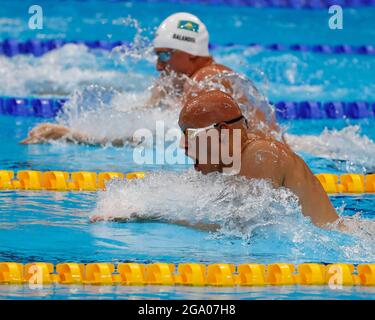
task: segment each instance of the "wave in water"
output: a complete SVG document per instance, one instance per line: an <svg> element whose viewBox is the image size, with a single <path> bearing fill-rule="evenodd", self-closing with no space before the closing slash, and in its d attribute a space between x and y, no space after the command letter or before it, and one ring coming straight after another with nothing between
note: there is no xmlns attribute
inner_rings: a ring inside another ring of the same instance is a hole
<svg viewBox="0 0 375 320"><path fill-rule="evenodd" d="M71 94L76 90L84 87L90 84L96 84L110 88L115 88L119 90L140 89L144 88L145 84L149 84L151 80L149 75L141 72L133 72L124 70L124 66L116 65L113 59L108 52L102 51L93 52L83 45L78 45L68 44L63 47L48 53L40 57L35 57L31 55L19 55L12 58L0 56L0 74L1 78L6 80L0 82L0 90L3 95L36 96L61 96L65 97Z"/></svg>
<svg viewBox="0 0 375 320"><path fill-rule="evenodd" d="M129 180L124 183L116 182L110 183L107 191L99 194L96 208L91 214L105 218L113 217L133 220L133 213L137 213L137 219L148 220L158 220L171 223L183 220L193 224L200 223L214 223L219 225L221 229L208 237L229 239L234 237L243 239L244 244L248 247L250 252L254 251L301 260L330 262L331 261L372 261L375 257L375 245L371 238L374 231L370 225L362 224L361 228L355 228L352 234L346 234L335 231L328 231L315 227L308 218L303 216L297 199L289 190L283 188L273 189L267 181L257 180L250 181L240 177L225 177L218 174L202 175L193 171L188 171L183 173L163 172L150 173L144 180ZM355 224L355 219L350 221Z"/></svg>
<svg viewBox="0 0 375 320"><path fill-rule="evenodd" d="M344 166L344 169L348 172L360 171L364 173L375 170L375 142L366 136L360 134L360 126L356 125L352 125L339 130L335 129L329 130L326 127L320 135L301 135L285 134L286 140L295 152L302 152L324 158L339 160L336 165Z"/></svg>
<svg viewBox="0 0 375 320"><path fill-rule="evenodd" d="M133 137L136 130L143 129L148 129L155 133L156 121L162 121L166 130L170 128L178 128L177 122L180 106L170 101L171 105L167 106L144 108L144 106L149 97L149 91L143 92L120 92L115 90L93 85L81 90L75 92L64 106L63 110L56 118L57 123L64 125L76 131L81 132L93 138L99 140L105 138L111 140L129 138Z"/></svg>
<svg viewBox="0 0 375 320"><path fill-rule="evenodd" d="M82 90L77 90L65 106L62 113L57 118L57 122L97 139L107 139L111 140L128 138L132 137L136 130L146 128L155 133L156 121L164 121L165 129L178 128L177 122L181 106L178 100L169 99L164 105L147 109L143 108L150 95L149 90L138 92L133 91L123 92L95 85L91 85ZM285 133L285 137L288 143L295 152L302 153L306 160L311 155L323 159L331 160L329 165L343 172L357 172L368 173L375 170L375 142L359 132L361 128L357 125L351 125L340 130L336 129L329 130L326 127L320 135L297 135ZM323 163L325 169L329 164Z"/></svg>
<svg viewBox="0 0 375 320"><path fill-rule="evenodd" d="M137 91L146 90L152 80L152 74L155 70L155 56L148 37L144 35L148 30L140 26L138 21L130 17L113 20L113 24L122 26L128 30L134 29L135 33L133 41L130 46L118 46L110 52L102 50L90 50L85 45L67 44L60 48L47 53L41 57L35 57L31 55L20 55L10 58L0 56L0 76L7 80L0 83L1 94L27 96L33 95L40 96L68 96L88 85L97 85L121 91Z"/></svg>
<svg viewBox="0 0 375 320"><path fill-rule="evenodd" d="M238 45L230 48L222 48L215 51L214 55L217 61L230 67L237 71L245 74L251 79L255 81L256 85L273 101L284 100L323 100L344 101L367 100L372 101L374 97L374 84L372 72L374 68L374 60L370 57L363 57L359 60L357 55L322 55L309 52L275 52L246 47ZM259 78L259 73L264 74L267 79L267 86L263 86Z"/></svg>
<svg viewBox="0 0 375 320"><path fill-rule="evenodd" d="M41 57L34 57L30 55L21 55L10 58L4 56L0 56L0 77L7 80L0 83L1 94L26 96L33 95L56 96L67 96L71 94L77 89L89 84L97 84L122 90L132 88L137 91L144 87L144 83L150 84L155 73L155 57L152 52L152 46L145 45L146 41L137 30L132 47L116 47L111 53L99 50L92 51L82 45L70 44L48 53ZM212 52L216 61L230 67L237 72L242 73L254 81L257 87L273 101L288 100L374 100L374 90L373 77L371 72L374 68L374 63L369 57L361 57L360 61L356 56L351 57L347 55L335 55L331 57L309 53L277 53L239 46L233 48L219 49Z"/></svg>

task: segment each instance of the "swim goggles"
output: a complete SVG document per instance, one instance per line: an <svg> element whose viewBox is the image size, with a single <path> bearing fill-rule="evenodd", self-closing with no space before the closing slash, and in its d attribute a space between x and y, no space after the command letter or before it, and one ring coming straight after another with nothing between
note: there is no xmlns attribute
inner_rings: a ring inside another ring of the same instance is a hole
<svg viewBox="0 0 375 320"><path fill-rule="evenodd" d="M170 51L165 51L157 52L156 55L158 56L158 60L160 60L160 61L165 63L169 61L170 60L172 55L176 50L168 50Z"/></svg>
<svg viewBox="0 0 375 320"><path fill-rule="evenodd" d="M203 132L211 129L215 129L219 127L219 125L223 123L228 124L232 124L239 121L243 119L247 122L246 118L242 115L234 119L226 121L221 121L220 123L214 124L211 125L203 128L186 128L184 132L185 136L190 140L192 140L196 138L199 134Z"/></svg>

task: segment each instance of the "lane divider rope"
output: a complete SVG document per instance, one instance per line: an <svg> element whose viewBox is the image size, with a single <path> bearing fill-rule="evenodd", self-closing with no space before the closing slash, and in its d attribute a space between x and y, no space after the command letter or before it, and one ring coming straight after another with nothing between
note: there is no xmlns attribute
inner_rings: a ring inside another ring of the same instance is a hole
<svg viewBox="0 0 375 320"><path fill-rule="evenodd" d="M283 101L277 102L269 102L275 106L276 114L279 119L293 120L294 119L337 119L350 118L354 119L371 118L375 117L375 102L354 101L350 102L330 101L326 102L308 101L293 102ZM67 99L39 98L5 97L0 97L0 114L16 116L50 118L54 118L68 100Z"/></svg>
<svg viewBox="0 0 375 320"><path fill-rule="evenodd" d="M189 0L189 3L193 3L211 5L246 6L258 8L283 8L302 9L300 8L309 9L318 9L327 8L333 5L339 5L343 7L366 7L375 5L375 0ZM163 0L162 2L167 1L165 2L186 4L188 2L185 0ZM146 2L150 2L154 3L159 1L156 0L140 0ZM124 0L114 0L117 1L126 1Z"/></svg>
<svg viewBox="0 0 375 320"><path fill-rule="evenodd" d="M17 176L17 180L13 180L14 176L14 171L0 170L0 190L39 190L62 191L92 191L105 190L105 184L108 180L115 179L123 180L126 179L139 179L144 178L144 172L131 172L126 174L117 172L103 172L98 174L95 172L77 172L49 171L45 172L29 170L22 171L18 171Z"/></svg>
<svg viewBox="0 0 375 320"><path fill-rule="evenodd" d="M47 40L31 39L24 41L13 39L6 39L0 42L0 54L10 57L21 54L30 54L38 57L48 52L62 47L67 44L71 44L84 45L90 49L100 49L110 51L118 46L131 47L132 43L128 41L107 41L103 40L83 41L68 41L56 39ZM334 54L348 54L371 55L375 55L375 45L358 45L340 44L336 45L322 44L284 44L280 43L260 44L256 43L240 44L230 42L225 44L210 43L208 47L212 50L223 48L231 48L236 46L252 48L261 50L278 51L315 52L313 53Z"/></svg>
<svg viewBox="0 0 375 320"><path fill-rule="evenodd" d="M47 118L54 118L62 108L65 103L68 99L34 98L10 97L0 97L0 114L16 116L36 117Z"/></svg>
<svg viewBox="0 0 375 320"><path fill-rule="evenodd" d="M83 171L79 172L51 171L44 172L40 171L28 170L18 171L16 175L13 171L5 170L0 170L0 190L37 190L60 191L92 191L105 190L107 182L112 179L124 180L125 179L141 179L145 177L145 172L131 172L126 174L118 172L103 172L99 173ZM360 174L353 174L349 173L340 175L325 173L315 175L322 185L325 191L330 194L352 194L375 193L375 174L370 174L366 175Z"/></svg>
<svg viewBox="0 0 375 320"><path fill-rule="evenodd" d="M375 115L375 103L359 101L349 102L337 102L333 101L329 102L316 102L312 101L288 102L281 101L275 103L276 115L281 119L285 119L289 120L296 119L341 119L350 118L354 119L369 118L373 118Z"/></svg>
<svg viewBox="0 0 375 320"><path fill-rule="evenodd" d="M356 286L375 286L375 264L361 264L356 267L352 264L341 263L326 265L314 263L306 263L295 266L288 263L275 263L267 265L251 263L237 265L226 263L219 263L206 265L197 263L182 263L177 265L166 263L141 264L137 263L119 263L116 269L113 263L91 263L86 265L79 263L62 263L55 265L44 262L35 262L24 265L16 262L0 262L0 284L48 284L59 283L65 285L155 285L216 286L230 286L301 285L333 285Z"/></svg>

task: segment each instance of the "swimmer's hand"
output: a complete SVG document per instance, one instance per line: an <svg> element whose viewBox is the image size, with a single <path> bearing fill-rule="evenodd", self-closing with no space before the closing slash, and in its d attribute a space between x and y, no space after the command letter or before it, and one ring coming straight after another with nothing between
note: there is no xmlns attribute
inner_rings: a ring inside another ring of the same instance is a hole
<svg viewBox="0 0 375 320"><path fill-rule="evenodd" d="M117 217L109 216L95 215L90 217L90 222L92 223L105 221L120 222L128 222L130 219L130 217L124 218L126 217Z"/></svg>
<svg viewBox="0 0 375 320"><path fill-rule="evenodd" d="M39 125L30 131L27 138L20 142L20 144L36 144L41 143L52 140L57 140L67 136L70 134L70 129L61 125L54 124L50 123L44 123Z"/></svg>
<svg viewBox="0 0 375 320"><path fill-rule="evenodd" d="M132 221L143 222L153 222L157 221L162 222L161 217L151 217L147 218L138 216L135 212L128 217L123 217L105 216L97 215L90 217L90 222L92 223L104 221L117 222L128 222ZM182 220L177 220L173 221L166 221L169 223L187 227L189 227L204 231L217 231L220 227L218 224L197 222L198 223Z"/></svg>
<svg viewBox="0 0 375 320"><path fill-rule="evenodd" d="M140 216L139 215L135 213L131 213L128 217L111 216L95 215L90 217L90 222L92 223L105 221L112 222L129 222L133 221L140 222L145 222L160 221L160 217L156 216L152 217L148 217Z"/></svg>

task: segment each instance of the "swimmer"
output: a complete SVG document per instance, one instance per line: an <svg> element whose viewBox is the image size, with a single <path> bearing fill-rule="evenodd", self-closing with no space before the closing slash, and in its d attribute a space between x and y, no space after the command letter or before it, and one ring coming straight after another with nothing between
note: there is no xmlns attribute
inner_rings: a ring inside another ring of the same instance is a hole
<svg viewBox="0 0 375 320"><path fill-rule="evenodd" d="M174 76L173 87L173 93L181 94L181 106L185 103L202 89L199 84L204 81L226 73L234 73L231 69L223 65L216 63L209 53L209 35L205 25L194 15L187 13L176 13L165 19L158 28L154 42L154 50L157 57L156 68L161 74L160 78L151 90L151 97L144 107L150 107L158 105L165 98L172 93L162 86L164 77ZM43 123L31 130L27 138L19 143L24 144L36 144L60 139L70 142L99 145L110 143L115 146L122 146L128 139L112 141L106 139L98 140L64 126L51 123ZM261 110L256 108L243 96L238 99L247 106L252 116L249 120L249 130L256 132L261 126L263 131L267 131L267 125L260 126L259 123L267 123L266 116ZM220 80L227 91L232 92L231 83L224 76L224 80ZM269 131L279 130L274 119L270 120Z"/></svg>
<svg viewBox="0 0 375 320"><path fill-rule="evenodd" d="M181 147L185 149L185 154L195 161L194 169L204 174L215 172L224 173L231 165L219 158L218 162L213 163L212 158L205 158L203 164L200 146L202 134L207 134L211 131L220 133L227 129L228 138L219 135L219 148L229 150L233 153L233 160L236 156L240 161L240 166L235 174L250 179L266 179L270 181L274 188L286 188L291 190L298 198L304 215L309 217L316 226L327 228L337 228L344 232L345 227L340 220L326 193L320 183L303 160L286 146L270 137L267 138L248 132L247 123L238 105L231 96L221 91L202 92L186 103L181 111L179 119L179 125L183 134L181 141ZM136 212L132 212L129 218L95 216L91 217L91 222L106 220L121 222L141 219ZM187 221L174 221L173 223L205 230L215 230L220 227L215 224L207 224L202 223L195 225ZM207 150L206 155L211 154L212 150L218 150L218 146L213 145L212 140L208 140L204 146ZM239 148L235 147L234 132L239 133ZM193 141L195 148L191 148Z"/></svg>
<svg viewBox="0 0 375 320"><path fill-rule="evenodd" d="M237 156L240 160L240 167L237 174L250 179L266 179L272 182L273 187L278 188L282 187L290 189L299 199L303 214L309 217L314 224L320 227L327 227L338 220L339 218L326 193L317 179L303 160L286 146L270 137L265 138L256 134L248 132L247 123L238 105L231 96L220 91L201 92L197 97L188 101L180 112L179 125L184 134L181 146L185 149L186 155L192 158L195 162L195 169L205 174L212 172L224 172L228 165L220 158L218 163L214 163L209 159L202 164L199 152L194 152L190 146L193 138L197 150L199 146L199 135L206 133L210 130L219 131L226 129L229 134L229 139L220 139L220 149L228 148L234 152L233 157ZM236 149L233 139L235 129L240 135L240 147ZM215 146L207 143L208 155Z"/></svg>

